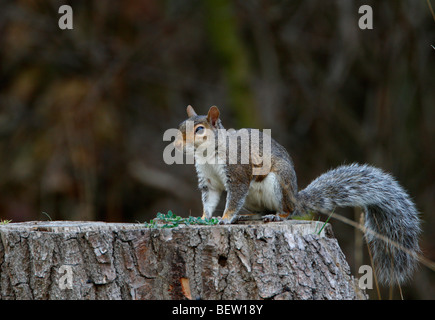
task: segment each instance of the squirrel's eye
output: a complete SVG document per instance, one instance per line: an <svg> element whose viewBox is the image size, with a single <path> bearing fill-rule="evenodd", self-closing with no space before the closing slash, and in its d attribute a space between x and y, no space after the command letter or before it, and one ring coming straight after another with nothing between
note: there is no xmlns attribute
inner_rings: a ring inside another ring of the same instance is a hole
<svg viewBox="0 0 435 320"><path fill-rule="evenodd" d="M204 129L204 127L202 126L198 126L195 131L195 133L202 133Z"/></svg>

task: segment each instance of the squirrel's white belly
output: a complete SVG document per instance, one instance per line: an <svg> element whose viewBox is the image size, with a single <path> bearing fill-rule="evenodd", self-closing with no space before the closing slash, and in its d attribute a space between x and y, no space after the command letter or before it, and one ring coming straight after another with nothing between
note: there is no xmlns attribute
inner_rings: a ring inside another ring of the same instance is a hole
<svg viewBox="0 0 435 320"><path fill-rule="evenodd" d="M275 211L279 212L281 209L281 199L282 197L280 185L275 173L271 172L261 182L251 181L248 194L245 200L244 206L247 210L255 212ZM227 190L226 185L225 165L211 164L206 163L201 165L196 165L197 172L200 179L205 179L210 187L216 190Z"/></svg>
<svg viewBox="0 0 435 320"><path fill-rule="evenodd" d="M279 199L281 198L281 192L279 183L274 173L269 173L265 179L260 182L251 181L251 182L248 194L246 198L244 207L249 210L254 211L260 212L267 211L280 211L280 207L281 207Z"/></svg>
<svg viewBox="0 0 435 320"><path fill-rule="evenodd" d="M224 165L220 164L210 164L206 163L201 165L196 165L197 172L200 178L204 178L207 179L209 185L213 188L217 190L226 190L225 186L226 178L225 169Z"/></svg>

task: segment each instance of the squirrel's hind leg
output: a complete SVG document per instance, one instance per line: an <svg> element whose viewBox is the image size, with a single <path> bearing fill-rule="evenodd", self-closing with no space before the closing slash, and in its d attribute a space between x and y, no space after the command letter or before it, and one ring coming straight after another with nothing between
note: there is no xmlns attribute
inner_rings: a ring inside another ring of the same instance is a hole
<svg viewBox="0 0 435 320"><path fill-rule="evenodd" d="M268 222L276 222L283 221L287 220L290 215L290 213L289 213L283 212L285 213L268 214L263 216L263 221L267 223Z"/></svg>

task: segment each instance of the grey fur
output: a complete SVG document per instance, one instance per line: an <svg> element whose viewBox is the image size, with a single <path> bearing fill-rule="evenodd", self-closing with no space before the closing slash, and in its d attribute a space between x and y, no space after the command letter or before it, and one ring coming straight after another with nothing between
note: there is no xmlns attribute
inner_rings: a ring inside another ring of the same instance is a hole
<svg viewBox="0 0 435 320"><path fill-rule="evenodd" d="M326 213L330 213L338 207L360 207L364 210L365 216L366 239L371 246L376 270L380 282L387 284L401 283L407 280L413 273L418 260L416 255L420 252L418 238L421 231L418 213L413 202L405 191L393 177L379 169L366 165L352 164L339 167L327 172L316 179L298 194L298 199L303 209ZM390 240L385 241L382 236Z"/></svg>

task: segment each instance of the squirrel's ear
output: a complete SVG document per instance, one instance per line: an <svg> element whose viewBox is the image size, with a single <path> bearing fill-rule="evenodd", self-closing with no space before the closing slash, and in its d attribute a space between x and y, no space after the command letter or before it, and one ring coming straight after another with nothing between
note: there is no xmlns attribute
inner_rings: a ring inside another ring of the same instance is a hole
<svg viewBox="0 0 435 320"><path fill-rule="evenodd" d="M187 112L188 117L192 117L197 115L192 106L190 105L188 105L186 110Z"/></svg>
<svg viewBox="0 0 435 320"><path fill-rule="evenodd" d="M219 110L216 106L212 106L209 110L207 117L207 121L213 126L215 126L220 114Z"/></svg>

